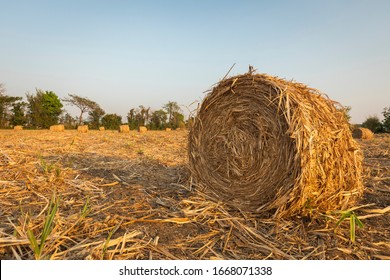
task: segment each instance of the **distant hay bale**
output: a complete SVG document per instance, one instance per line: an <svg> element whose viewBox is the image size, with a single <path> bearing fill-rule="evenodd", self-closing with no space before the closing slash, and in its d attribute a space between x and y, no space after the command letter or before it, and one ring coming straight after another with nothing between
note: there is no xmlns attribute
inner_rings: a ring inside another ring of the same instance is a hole
<svg viewBox="0 0 390 280"><path fill-rule="evenodd" d="M122 133L129 133L130 131L130 129L128 125L121 125L119 128L119 132Z"/></svg>
<svg viewBox="0 0 390 280"><path fill-rule="evenodd" d="M171 128L165 128L165 131L171 131Z"/></svg>
<svg viewBox="0 0 390 280"><path fill-rule="evenodd" d="M245 211L262 213L265 215L274 214L276 218L302 213L316 213L331 210L344 210L352 204L360 197L363 191L362 178L362 155L358 145L352 137L347 123L342 112L338 111L338 103L330 100L318 91L303 84L292 82L262 74L253 74L249 73L223 80L209 92L203 101L190 129L188 147L189 167L193 181L197 186L209 190L214 198L235 206Z"/></svg>
<svg viewBox="0 0 390 280"><path fill-rule="evenodd" d="M55 132L61 132L65 131L65 128L63 124L58 124L60 125L54 125L50 126L49 130Z"/></svg>
<svg viewBox="0 0 390 280"><path fill-rule="evenodd" d="M16 131L18 131L23 130L23 126L17 125L16 127L15 125L13 129Z"/></svg>
<svg viewBox="0 0 390 280"><path fill-rule="evenodd" d="M138 130L140 133L143 133L147 131L147 127L143 126L140 126Z"/></svg>
<svg viewBox="0 0 390 280"><path fill-rule="evenodd" d="M352 133L353 138L360 139L372 139L374 137L374 133L369 129L365 128L355 128Z"/></svg>
<svg viewBox="0 0 390 280"><path fill-rule="evenodd" d="M103 127L99 127L99 131L105 131L105 127L101 126Z"/></svg>
<svg viewBox="0 0 390 280"><path fill-rule="evenodd" d="M89 129L88 126L89 125L80 125L77 127L77 131L83 133L87 133Z"/></svg>

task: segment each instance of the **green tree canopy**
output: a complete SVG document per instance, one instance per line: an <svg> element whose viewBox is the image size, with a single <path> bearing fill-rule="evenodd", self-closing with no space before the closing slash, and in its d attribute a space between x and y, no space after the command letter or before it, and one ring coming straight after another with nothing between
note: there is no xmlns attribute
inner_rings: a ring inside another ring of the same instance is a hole
<svg viewBox="0 0 390 280"><path fill-rule="evenodd" d="M131 130L132 129L136 129L140 126L144 126L148 124L150 121L151 114L150 107L146 108L145 106L141 105L137 108L131 108L127 116L128 124Z"/></svg>
<svg viewBox="0 0 390 280"><path fill-rule="evenodd" d="M105 111L101 108L98 106L94 108L90 111L87 113L89 114L90 126L93 129L98 129L100 125L101 121L101 118L105 115Z"/></svg>
<svg viewBox="0 0 390 280"><path fill-rule="evenodd" d="M0 83L0 127L4 127L8 126L8 123L12 117L11 114L12 108L16 102L22 100L22 97L15 97L6 95L6 90L4 85Z"/></svg>
<svg viewBox="0 0 390 280"><path fill-rule="evenodd" d="M103 126L107 129L116 130L118 129L122 122L122 117L116 114L107 114L102 118L101 122Z"/></svg>
<svg viewBox="0 0 390 280"><path fill-rule="evenodd" d="M98 104L96 102L84 97L81 97L77 95L72 94L68 94L69 98L62 99L64 100L63 101L71 105L78 107L80 110L79 122L78 123L79 125L82 124L83 116L84 113L89 112L96 110L102 110Z"/></svg>
<svg viewBox="0 0 390 280"><path fill-rule="evenodd" d="M13 113L10 121L13 126L20 125L25 125L27 122L26 109L27 103L22 101L20 101L13 104L12 113L13 111Z"/></svg>
<svg viewBox="0 0 390 280"><path fill-rule="evenodd" d="M386 107L382 113L383 113L383 117L384 117L382 124L383 128L385 132L390 132L390 107Z"/></svg>
<svg viewBox="0 0 390 280"><path fill-rule="evenodd" d="M180 117L178 113L181 113L181 110L179 105L175 102L169 101L168 103L163 106L163 107L166 111L168 115L168 126L172 128L176 128L178 127L177 122L178 124L178 117ZM184 121L184 116L183 119Z"/></svg>
<svg viewBox="0 0 390 280"><path fill-rule="evenodd" d="M61 115L63 106L61 101L55 93L51 91L45 91L37 89L35 94L26 94L28 102L28 117L30 125L34 127L41 128L47 128L53 125L58 123L59 117Z"/></svg>
<svg viewBox="0 0 390 280"><path fill-rule="evenodd" d="M151 116L149 124L149 128L152 130L161 130L165 128L166 127L167 119L167 112L163 111L165 110L159 109L161 110L154 111Z"/></svg>
<svg viewBox="0 0 390 280"><path fill-rule="evenodd" d="M370 116L362 123L362 127L370 129L372 132L377 133L383 132L383 129L382 124L377 116Z"/></svg>

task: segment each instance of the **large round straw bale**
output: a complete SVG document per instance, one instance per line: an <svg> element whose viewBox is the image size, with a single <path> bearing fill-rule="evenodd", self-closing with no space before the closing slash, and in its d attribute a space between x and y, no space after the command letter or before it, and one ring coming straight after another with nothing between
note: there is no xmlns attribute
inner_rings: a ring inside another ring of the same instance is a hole
<svg viewBox="0 0 390 280"><path fill-rule="evenodd" d="M121 125L119 128L119 132L122 133L129 133L130 131L130 129L128 125Z"/></svg>
<svg viewBox="0 0 390 280"><path fill-rule="evenodd" d="M374 134L370 129L366 128L355 128L352 133L353 138L360 139L372 139L374 136Z"/></svg>
<svg viewBox="0 0 390 280"><path fill-rule="evenodd" d="M146 132L147 131L147 127L143 126L140 126L138 129L139 132L142 133Z"/></svg>
<svg viewBox="0 0 390 280"><path fill-rule="evenodd" d="M165 128L165 131L171 131L171 128Z"/></svg>
<svg viewBox="0 0 390 280"><path fill-rule="evenodd" d="M65 128L63 124L58 124L60 125L54 125L50 126L49 130L52 131L57 132L61 132L65 130Z"/></svg>
<svg viewBox="0 0 390 280"><path fill-rule="evenodd" d="M23 130L23 126L17 125L16 127L15 125L13 129L16 131L18 131Z"/></svg>
<svg viewBox="0 0 390 280"><path fill-rule="evenodd" d="M223 80L207 94L190 128L188 150L190 171L195 184L212 192L216 198L246 211L273 213L278 217L310 211L344 210L361 195L363 189L361 177L362 167L362 154L356 142L352 139L348 124L340 111L337 103L320 94L317 90L298 83L292 82L262 74L253 74L249 73Z"/></svg>
<svg viewBox="0 0 390 280"><path fill-rule="evenodd" d="M99 131L105 131L105 127L101 126L100 128L99 126Z"/></svg>
<svg viewBox="0 0 390 280"><path fill-rule="evenodd" d="M77 127L77 131L83 133L87 133L89 129L88 126L89 125L80 125Z"/></svg>

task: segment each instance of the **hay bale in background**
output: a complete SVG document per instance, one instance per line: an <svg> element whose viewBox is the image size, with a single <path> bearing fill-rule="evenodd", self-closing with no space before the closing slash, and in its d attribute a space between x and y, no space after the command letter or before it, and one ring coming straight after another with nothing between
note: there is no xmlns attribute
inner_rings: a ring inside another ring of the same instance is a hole
<svg viewBox="0 0 390 280"><path fill-rule="evenodd" d="M17 125L16 127L15 125L13 129L16 131L18 131L23 130L23 126L21 126Z"/></svg>
<svg viewBox="0 0 390 280"><path fill-rule="evenodd" d="M374 137L374 133L369 129L365 128L355 128L352 133L353 138L360 139L372 139Z"/></svg>
<svg viewBox="0 0 390 280"><path fill-rule="evenodd" d="M165 128L165 131L171 131L171 128Z"/></svg>
<svg viewBox="0 0 390 280"><path fill-rule="evenodd" d="M147 127L143 126L140 126L138 130L140 133L143 133L147 131Z"/></svg>
<svg viewBox="0 0 390 280"><path fill-rule="evenodd" d="M80 125L77 127L77 131L83 133L87 133L89 129L88 126L89 125Z"/></svg>
<svg viewBox="0 0 390 280"><path fill-rule="evenodd" d="M58 124L60 125L54 125L50 126L49 130L52 131L56 132L60 132L65 131L65 128L63 124Z"/></svg>
<svg viewBox="0 0 390 280"><path fill-rule="evenodd" d="M130 129L128 125L121 125L119 128L119 132L122 133L129 133L130 131Z"/></svg>
<svg viewBox="0 0 390 280"><path fill-rule="evenodd" d="M99 126L99 131L105 131L105 127L101 126L100 128Z"/></svg>
<svg viewBox="0 0 390 280"><path fill-rule="evenodd" d="M362 169L362 154L356 142L352 139L348 124L342 113L337 110L337 103L324 97L316 90L299 83L290 82L263 74L253 74L249 73L223 80L206 96L190 129L188 146L189 166L192 177L196 184L213 192L215 197L246 211L257 212L267 212L271 210L277 216L285 216L307 211L317 210L321 211L345 209L361 195L363 190L361 175Z"/></svg>

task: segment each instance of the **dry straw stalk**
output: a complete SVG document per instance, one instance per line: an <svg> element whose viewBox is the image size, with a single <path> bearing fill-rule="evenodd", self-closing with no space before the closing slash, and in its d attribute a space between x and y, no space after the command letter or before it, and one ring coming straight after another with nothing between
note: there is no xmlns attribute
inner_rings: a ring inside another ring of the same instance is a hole
<svg viewBox="0 0 390 280"><path fill-rule="evenodd" d="M341 111L337 109L340 105L324 96L317 90L300 83L292 82L263 74L248 73L223 80L207 94L190 129L188 150L189 158L189 165L194 181L199 185L213 192L216 199L224 201L246 211L268 213L273 213L279 217L303 212L324 211L338 209L345 209L361 195L363 190L361 175L362 169L362 154L356 142L352 139L348 124Z"/></svg>
<svg viewBox="0 0 390 280"><path fill-rule="evenodd" d="M353 138L360 139L372 139L374 137L374 133L369 129L365 128L355 128L352 133Z"/></svg>

